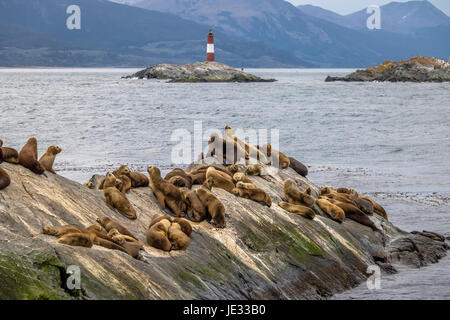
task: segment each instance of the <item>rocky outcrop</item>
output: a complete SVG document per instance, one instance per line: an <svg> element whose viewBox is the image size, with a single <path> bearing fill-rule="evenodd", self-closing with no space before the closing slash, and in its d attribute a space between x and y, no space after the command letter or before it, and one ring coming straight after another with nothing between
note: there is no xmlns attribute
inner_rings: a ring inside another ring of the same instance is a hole
<svg viewBox="0 0 450 320"><path fill-rule="evenodd" d="M328 82L338 81L355 82L382 81L397 82L446 82L450 81L450 63L440 59L423 57L419 56L404 61L396 62L386 61L376 67L371 67L364 70L358 70L344 77L334 77L328 76L325 81Z"/></svg>
<svg viewBox="0 0 450 320"><path fill-rule="evenodd" d="M274 79L264 79L254 75L241 71L219 62L198 62L193 64L179 65L161 64L155 65L123 78L154 79L166 79L170 82L270 82L277 81Z"/></svg>
<svg viewBox="0 0 450 320"><path fill-rule="evenodd" d="M309 186L317 196L319 190L315 185L289 168L281 171L265 166L265 176L249 178L272 197L273 203L271 209L250 200L237 197L221 189L213 188L213 192L223 203L226 209L227 228L217 229L207 222L194 223L190 246L186 252L177 251L165 252L146 246L141 260L136 260L124 253L96 246L91 248L73 247L57 243L56 238L41 234L44 226L72 224L85 227L96 222L97 217L108 216L123 224L143 243L151 219L163 213L149 187L134 189L127 195L137 211L137 220L129 220L107 205L102 193L55 174L37 175L18 165L4 163L0 166L11 176L11 185L0 192L0 299L310 299L320 299L355 286L367 278L367 267L377 263L389 273L397 263L419 266L436 261L447 253L441 237L430 234L411 234L398 229L389 222L376 215L370 217L382 232L374 232L369 228L348 219L340 224L328 218L315 206L316 218L311 220L286 212L276 204L284 197L282 185L285 179L292 178L304 189ZM77 265L81 271L81 289L70 290L66 285L68 266Z"/></svg>

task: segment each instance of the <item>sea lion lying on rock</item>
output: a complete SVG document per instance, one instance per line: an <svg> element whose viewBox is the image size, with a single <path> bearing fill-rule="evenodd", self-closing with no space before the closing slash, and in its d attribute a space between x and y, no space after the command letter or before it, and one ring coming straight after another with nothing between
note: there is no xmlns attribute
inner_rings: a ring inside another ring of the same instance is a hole
<svg viewBox="0 0 450 320"><path fill-rule="evenodd" d="M180 190L182 191L187 208L187 213L191 220L195 222L200 222L204 220L206 218L207 214L207 210L194 191L187 188L181 188Z"/></svg>
<svg viewBox="0 0 450 320"><path fill-rule="evenodd" d="M36 138L32 137L27 142L24 146L19 153L19 163L26 168L37 174L43 174L45 170L39 162L38 159L37 142Z"/></svg>
<svg viewBox="0 0 450 320"><path fill-rule="evenodd" d="M232 190L235 186L233 180L230 176L230 175L223 172L217 170L213 167L209 167L206 172L206 180L211 188L213 186L223 189L231 193Z"/></svg>
<svg viewBox="0 0 450 320"><path fill-rule="evenodd" d="M246 166L246 174L248 175L257 176L261 176L262 172L263 165L259 164L251 164Z"/></svg>
<svg viewBox="0 0 450 320"><path fill-rule="evenodd" d="M311 220L315 218L315 213L312 209L308 207L303 205L299 205L281 201L278 205L285 210L292 213L302 216Z"/></svg>
<svg viewBox="0 0 450 320"><path fill-rule="evenodd" d="M192 179L191 175L190 175L183 170L179 168L176 168L170 172L166 175L164 179L168 181L178 187L186 187L190 189L192 185Z"/></svg>
<svg viewBox="0 0 450 320"><path fill-rule="evenodd" d="M304 191L303 192L298 189L295 183L292 179L287 179L286 181L285 179L283 190L287 199L288 202L293 204L302 205L306 206L311 208L314 205L315 201L314 196L313 198L311 194L312 192L311 188L308 188Z"/></svg>
<svg viewBox="0 0 450 320"><path fill-rule="evenodd" d="M163 209L167 206L175 215L179 217L184 216L184 212L186 209L186 205L183 198L183 195L179 189L175 186L167 181L162 179L160 171L157 167L149 166L147 170L150 176L150 184L153 192L158 202L159 206Z"/></svg>
<svg viewBox="0 0 450 320"><path fill-rule="evenodd" d="M260 203L269 207L271 207L272 203L271 197L264 191L253 184L251 183L237 182L236 187L232 191L233 194L243 198L249 199Z"/></svg>
<svg viewBox="0 0 450 320"><path fill-rule="evenodd" d="M207 209L208 214L210 215L215 225L219 228L226 228L225 217L225 208L221 201L209 190L203 187L201 187L195 190L197 195L202 203Z"/></svg>
<svg viewBox="0 0 450 320"><path fill-rule="evenodd" d="M182 231L181 226L181 225L175 222L173 222L169 228L168 231L168 237L171 242L173 242L173 244L171 248L173 250L186 250L188 247L190 243L190 238Z"/></svg>
<svg viewBox="0 0 450 320"><path fill-rule="evenodd" d="M172 245L168 237L168 232L171 225L170 221L166 219L162 219L155 223L151 223L151 226L150 226L146 236L147 242L152 247L166 251L170 251Z"/></svg>
<svg viewBox="0 0 450 320"><path fill-rule="evenodd" d="M326 199L333 204L334 204L342 209L345 213L345 217L349 219L353 220L363 225L365 225L369 227L374 231L379 231L379 230L369 217L354 205L336 200L337 199L328 199L330 198Z"/></svg>
<svg viewBox="0 0 450 320"><path fill-rule="evenodd" d="M104 188L103 190L105 198L108 204L115 208L120 212L124 214L127 218L132 219L136 219L137 217L135 209L123 193L116 187L118 182L120 182L120 186L122 186L122 182L115 177L112 173L108 172L105 179L104 184Z"/></svg>
<svg viewBox="0 0 450 320"><path fill-rule="evenodd" d="M246 183L252 183L252 181L247 177L245 173L241 172L237 172L233 175L233 179L235 183L240 182L240 181Z"/></svg>
<svg viewBox="0 0 450 320"><path fill-rule="evenodd" d="M288 157L290 162L290 163L289 167L291 168L299 174L304 177L306 177L308 174L308 169L304 164L292 157Z"/></svg>
<svg viewBox="0 0 450 320"><path fill-rule="evenodd" d="M344 221L345 217L345 213L343 209L332 203L325 198L319 198L316 202L316 203L322 211L323 211L328 215L334 220L340 223Z"/></svg>
<svg viewBox="0 0 450 320"><path fill-rule="evenodd" d="M57 240L58 243L73 246L79 246L83 247L90 248L94 245L94 239L96 238L95 234L91 233L69 233L64 235Z"/></svg>
<svg viewBox="0 0 450 320"><path fill-rule="evenodd" d="M118 222L110 218L105 216L106 217L98 218L96 221L108 232L109 232L113 229L115 229L123 235L129 236L137 240L137 238L125 227Z"/></svg>
<svg viewBox="0 0 450 320"><path fill-rule="evenodd" d="M3 147L3 142L0 138L0 163L3 161L15 164L18 164L19 162L18 155L19 157L17 150L7 147Z"/></svg>
<svg viewBox="0 0 450 320"><path fill-rule="evenodd" d="M281 152L273 149L272 148L271 144L266 144L261 147L261 149L258 145L257 148L260 150L266 155L267 155L271 165L273 166L277 163L279 168L285 169L290 166L290 159L285 155Z"/></svg>
<svg viewBox="0 0 450 320"><path fill-rule="evenodd" d="M125 175L129 177L131 181L131 184L132 188L145 187L149 186L149 179L143 174L139 172L134 172L130 170L128 166L122 164L119 168L114 171L113 170L113 175L117 177L120 177L120 175Z"/></svg>
<svg viewBox="0 0 450 320"><path fill-rule="evenodd" d="M39 162L44 169L50 172L55 174L56 173L53 169L53 165L57 154L58 154L62 151L60 150L62 149L57 146L51 146L47 148L47 150L42 156L39 161Z"/></svg>
<svg viewBox="0 0 450 320"><path fill-rule="evenodd" d="M0 190L4 189L10 185L11 181L10 177L6 171L4 169L0 168Z"/></svg>

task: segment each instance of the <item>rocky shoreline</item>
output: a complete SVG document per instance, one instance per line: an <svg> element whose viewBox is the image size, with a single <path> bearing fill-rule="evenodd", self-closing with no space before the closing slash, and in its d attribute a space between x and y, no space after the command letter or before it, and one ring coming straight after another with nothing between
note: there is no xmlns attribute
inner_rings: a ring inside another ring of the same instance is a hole
<svg viewBox="0 0 450 320"><path fill-rule="evenodd" d="M419 56L404 61L396 62L386 61L376 67L371 67L364 70L358 70L350 74L343 77L336 77L328 76L325 81L328 82L340 81L349 82L368 82L372 81L389 82L450 82L450 63L440 59L423 57Z"/></svg>
<svg viewBox="0 0 450 320"><path fill-rule="evenodd" d="M234 68L219 62L198 62L193 64L179 65L161 64L155 65L123 78L128 79L136 78L141 79L154 79L167 80L172 83L177 82L193 83L202 82L273 82L277 80L273 79L264 79L246 72L240 71Z"/></svg>
<svg viewBox="0 0 450 320"><path fill-rule="evenodd" d="M341 224L330 219L315 205L316 218L309 220L284 210L277 204L284 199L283 181L291 177L301 189L311 188L315 197L319 194L319 187L289 168L282 170L264 166L264 176L250 176L253 183L271 196L273 203L270 208L236 196L217 187L212 190L226 208L227 227L219 230L206 221L192 224L194 230L189 248L184 252L175 251L165 252L146 245L145 235L151 219L167 212L160 208L150 187L131 189L127 196L135 208L138 216L137 220L129 220L106 204L102 190L94 190L55 174L37 175L21 166L3 162L2 167L11 176L11 185L0 192L0 299L322 299L351 288L366 280L368 265L379 265L384 272L394 273L397 265L418 267L437 262L445 255L448 247L442 236L427 231L410 233L402 231L378 215L369 216L381 233L348 219ZM124 253L95 246L91 248L73 247L57 243L53 237L42 234L42 228L48 225L71 225L88 226L104 215L123 223L146 246L140 261ZM72 265L79 266L81 271L81 290L71 290L65 286L67 268ZM203 164L191 164L190 170Z"/></svg>

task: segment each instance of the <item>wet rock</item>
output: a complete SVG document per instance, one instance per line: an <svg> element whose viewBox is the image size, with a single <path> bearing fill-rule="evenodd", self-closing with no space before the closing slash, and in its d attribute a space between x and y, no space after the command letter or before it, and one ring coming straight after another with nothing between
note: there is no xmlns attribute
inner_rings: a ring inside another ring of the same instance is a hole
<svg viewBox="0 0 450 320"><path fill-rule="evenodd" d="M155 65L131 75L124 77L125 78L152 79L166 79L170 82L251 82L273 82L277 80L273 79L264 79L259 77L236 69L230 66L217 62L198 62L193 64L179 65L161 64Z"/></svg>
<svg viewBox="0 0 450 320"><path fill-rule="evenodd" d="M358 70L344 77L334 77L328 76L325 81L328 82L338 81L353 82L383 81L394 82L446 82L450 81L450 63L440 59L418 56L404 61L396 62L386 61L376 67L371 67L364 70Z"/></svg>
<svg viewBox="0 0 450 320"><path fill-rule="evenodd" d="M358 285L367 278L367 267L377 263L419 265L435 262L445 254L443 243L424 236L404 232L376 215L370 217L383 233L376 232L351 220L346 220L341 224L330 219L315 205L316 217L313 221L287 212L277 205L283 198L283 181L288 178L295 180L302 191L310 186L317 197L319 188L290 168L282 170L265 166L263 176L250 177L253 183L271 196L273 201L271 208L243 198L239 198L221 189L213 188L213 192L222 202L226 209L227 228L217 229L207 221L192 224L194 230L189 248L184 252L163 252L146 245L140 261L124 253L97 246L90 248L73 247L57 243L56 238L41 234L44 226L71 224L84 227L95 224L98 217L108 216L123 224L143 243L150 221L158 215L168 213L159 207L150 187L133 189L126 195L137 211L137 220L129 220L106 204L102 191L91 189L58 175L37 175L20 166L3 162L2 167L11 176L11 185L0 191L0 292L0 298L35 299L291 299L321 299ZM79 266L81 273L81 290L68 290L66 284L68 266Z"/></svg>

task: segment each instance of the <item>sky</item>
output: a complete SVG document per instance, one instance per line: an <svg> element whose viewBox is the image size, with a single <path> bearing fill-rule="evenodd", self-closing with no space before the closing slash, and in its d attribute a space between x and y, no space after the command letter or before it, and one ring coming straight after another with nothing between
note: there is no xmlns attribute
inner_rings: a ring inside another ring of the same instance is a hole
<svg viewBox="0 0 450 320"><path fill-rule="evenodd" d="M286 0L296 5L300 5L309 4L314 5L336 12L340 14L347 14L355 12L368 7L370 5L383 5L393 1L391 0ZM450 16L450 0L429 0L431 3L449 16ZM406 2L410 0L394 0L400 2Z"/></svg>

